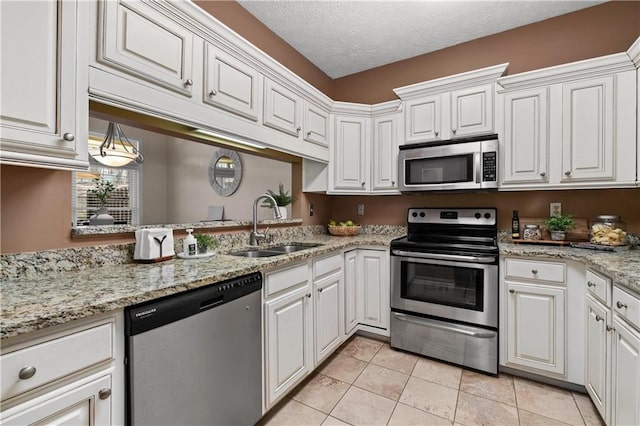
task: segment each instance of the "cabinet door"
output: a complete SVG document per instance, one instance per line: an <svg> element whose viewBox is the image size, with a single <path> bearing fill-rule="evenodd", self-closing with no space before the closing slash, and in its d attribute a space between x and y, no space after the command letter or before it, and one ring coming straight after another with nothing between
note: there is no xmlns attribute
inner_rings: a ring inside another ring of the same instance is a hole
<svg viewBox="0 0 640 426"><path fill-rule="evenodd" d="M7 426L33 424L90 426L111 424L111 375L107 375L98 379L76 386L71 385L45 395L42 402L22 410L18 407L9 411L18 412L2 419L2 424Z"/></svg>
<svg viewBox="0 0 640 426"><path fill-rule="evenodd" d="M1 94L0 99L0 160L10 164L34 164L47 167L75 169L86 169L87 134L77 114L78 103L83 93L86 104L86 87L76 90L78 76L77 45L77 30L80 4L72 1L59 2L51 1L32 2L16 1L2 1L0 5L2 66L0 77Z"/></svg>
<svg viewBox="0 0 640 426"><path fill-rule="evenodd" d="M304 140L310 142L326 147L329 147L329 136L330 132L329 127L329 112L309 102L305 102L304 111Z"/></svg>
<svg viewBox="0 0 640 426"><path fill-rule="evenodd" d="M371 171L372 177L371 190L382 190L397 189L397 169L398 147L398 116L395 114L383 117L377 117L373 119L373 137L372 146L373 162Z"/></svg>
<svg viewBox="0 0 640 426"><path fill-rule="evenodd" d="M338 273L323 279L315 283L315 355L316 365L330 354L341 344L343 335L341 326L342 292L342 274Z"/></svg>
<svg viewBox="0 0 640 426"><path fill-rule="evenodd" d="M267 406L289 391L313 366L313 335L311 299L311 292L309 285L284 295L265 304L266 359Z"/></svg>
<svg viewBox="0 0 640 426"><path fill-rule="evenodd" d="M101 31L98 36L99 50L98 61L130 74L184 95L191 96L194 76L193 63L193 44L194 34L142 1L102 1L102 22Z"/></svg>
<svg viewBox="0 0 640 426"><path fill-rule="evenodd" d="M453 138L464 136L492 132L494 127L493 122L493 85L488 85L458 90L451 93L451 130Z"/></svg>
<svg viewBox="0 0 640 426"><path fill-rule="evenodd" d="M613 336L612 389L611 425L640 425L640 334L614 316L613 325L615 332Z"/></svg>
<svg viewBox="0 0 640 426"><path fill-rule="evenodd" d="M507 282L508 291L507 308L507 362L514 364L558 374L565 374L565 289L546 286L530 285Z"/></svg>
<svg viewBox="0 0 640 426"><path fill-rule="evenodd" d="M442 95L435 95L406 101L404 106L405 110L405 139L404 143L412 143L432 140L441 139L442 99Z"/></svg>
<svg viewBox="0 0 640 426"><path fill-rule="evenodd" d="M542 183L548 181L548 122L549 104L548 88L546 87L504 94L503 98L504 108L504 129L503 140L504 162L503 183L518 183L529 182Z"/></svg>
<svg viewBox="0 0 640 426"><path fill-rule="evenodd" d="M562 132L562 182L568 182L578 180L609 180L614 178L615 151L614 146L614 76L608 76L589 80L563 84L562 103L563 107Z"/></svg>
<svg viewBox="0 0 640 426"><path fill-rule="evenodd" d="M358 273L358 280L360 292L362 297L360 307L362 313L360 323L367 325L385 330L388 329L390 310L389 306L390 299L389 261L387 252L372 250L359 250L358 254L360 266Z"/></svg>
<svg viewBox="0 0 640 426"><path fill-rule="evenodd" d="M344 253L344 270L345 292L345 334L350 334L358 324L359 320L358 316L357 291L357 257L358 250L354 250Z"/></svg>
<svg viewBox="0 0 640 426"><path fill-rule="evenodd" d="M302 128L302 120L303 102L301 98L291 91L269 79L265 79L264 115L263 124L270 127L296 137L300 135Z"/></svg>
<svg viewBox="0 0 640 426"><path fill-rule="evenodd" d="M360 117L336 117L336 136L334 141L331 162L333 170L333 189L337 189L359 191L366 191L366 184L368 176L367 170L369 166L367 145L367 127L368 119Z"/></svg>
<svg viewBox="0 0 640 426"><path fill-rule="evenodd" d="M585 386L594 404L604 419L608 418L607 411L610 400L609 376L611 339L607 329L610 323L609 310L589 296L587 298L587 327L586 338L587 342L586 363L587 368L586 373L586 381Z"/></svg>
<svg viewBox="0 0 640 426"><path fill-rule="evenodd" d="M260 74L256 70L216 48L211 43L206 43L204 102L224 109L247 118L257 121L258 115L258 92Z"/></svg>

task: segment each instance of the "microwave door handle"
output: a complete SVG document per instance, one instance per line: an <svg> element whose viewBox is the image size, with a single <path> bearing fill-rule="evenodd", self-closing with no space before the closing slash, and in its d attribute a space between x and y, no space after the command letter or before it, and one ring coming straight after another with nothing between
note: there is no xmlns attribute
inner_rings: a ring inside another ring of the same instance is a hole
<svg viewBox="0 0 640 426"><path fill-rule="evenodd" d="M475 178L475 182L480 185L481 181L482 170L481 163L481 157L482 153L477 151L474 155L474 162Z"/></svg>
<svg viewBox="0 0 640 426"><path fill-rule="evenodd" d="M393 317L398 320L422 326L425 326L437 329L461 334L477 338L495 338L495 332L477 332L458 327L454 324L441 324L432 322L428 320L414 317L409 317L408 315L396 312L392 312Z"/></svg>
<svg viewBox="0 0 640 426"><path fill-rule="evenodd" d="M469 262L486 263L493 263L495 260L495 256L471 256L455 255L432 253L413 252L409 251L397 250L392 250L392 254L399 256L418 258L438 260L463 261Z"/></svg>

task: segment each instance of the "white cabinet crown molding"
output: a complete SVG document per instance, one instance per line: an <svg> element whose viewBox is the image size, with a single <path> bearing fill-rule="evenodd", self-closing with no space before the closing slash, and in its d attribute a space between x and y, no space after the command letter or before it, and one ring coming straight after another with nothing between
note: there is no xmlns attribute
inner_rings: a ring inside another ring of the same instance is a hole
<svg viewBox="0 0 640 426"><path fill-rule="evenodd" d="M337 115L349 115L366 116L370 116L372 110L372 106L368 104L346 102L336 101L333 105L331 112Z"/></svg>
<svg viewBox="0 0 640 426"><path fill-rule="evenodd" d="M638 37L635 41L630 47L627 51L627 54L633 62L635 64L636 68L640 68L640 37Z"/></svg>
<svg viewBox="0 0 640 426"><path fill-rule="evenodd" d="M498 79L498 93L502 93L506 91L523 89L566 82L573 80L592 78L614 74L621 72L635 70L634 64L626 53L619 53L550 67L526 72L510 76L506 76Z"/></svg>
<svg viewBox="0 0 640 426"><path fill-rule="evenodd" d="M417 83L393 89L397 96L404 100L407 100L434 94L452 91L470 87L493 83L506 72L509 63L505 63L493 66L444 77L424 82Z"/></svg>
<svg viewBox="0 0 640 426"><path fill-rule="evenodd" d="M394 100L371 105L371 115L378 115L391 114L397 112L401 112L403 105L401 100Z"/></svg>

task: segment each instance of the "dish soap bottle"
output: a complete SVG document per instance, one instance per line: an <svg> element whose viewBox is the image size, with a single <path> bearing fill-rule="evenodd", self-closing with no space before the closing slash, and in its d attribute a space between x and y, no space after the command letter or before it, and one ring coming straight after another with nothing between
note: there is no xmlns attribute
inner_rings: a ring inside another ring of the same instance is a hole
<svg viewBox="0 0 640 426"><path fill-rule="evenodd" d="M193 229L186 229L187 235L183 241L183 252L185 256L195 256L197 253L197 241L193 235L192 236Z"/></svg>
<svg viewBox="0 0 640 426"><path fill-rule="evenodd" d="M519 220L518 211L514 209L512 219L512 239L520 239L520 231L519 233L520 228L520 224Z"/></svg>

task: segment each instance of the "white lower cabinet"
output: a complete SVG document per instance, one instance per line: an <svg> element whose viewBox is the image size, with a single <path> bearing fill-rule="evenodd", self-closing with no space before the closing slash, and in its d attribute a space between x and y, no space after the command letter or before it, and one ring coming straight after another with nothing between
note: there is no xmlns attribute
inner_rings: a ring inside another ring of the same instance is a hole
<svg viewBox="0 0 640 426"><path fill-rule="evenodd" d="M357 284L357 267L358 251L356 250L345 252L344 257L344 270L345 304L345 334L349 335L354 331L358 323Z"/></svg>
<svg viewBox="0 0 640 426"><path fill-rule="evenodd" d="M614 328L612 358L612 392L611 425L640 425L640 332L629 325L620 317L614 315L613 324Z"/></svg>
<svg viewBox="0 0 640 426"><path fill-rule="evenodd" d="M334 255L327 258L314 261L314 320L315 364L317 365L335 350L343 342L343 324L342 320L344 311L343 292L342 255ZM319 277L317 264L321 262L332 262L335 267L328 272Z"/></svg>
<svg viewBox="0 0 640 426"><path fill-rule="evenodd" d="M587 297L587 328L585 337L587 342L586 351L586 365L585 386L587 391L593 402L603 419L607 419L611 389L610 384L611 334L611 320L610 309L599 302L589 294Z"/></svg>
<svg viewBox="0 0 640 426"><path fill-rule="evenodd" d="M2 411L0 415L0 423L4 425L49 424L97 425L123 424L125 400L124 387L124 336L123 317L121 312L87 320L80 320L41 332L35 332L27 339L20 337L3 342L1 359L2 363Z"/></svg>

